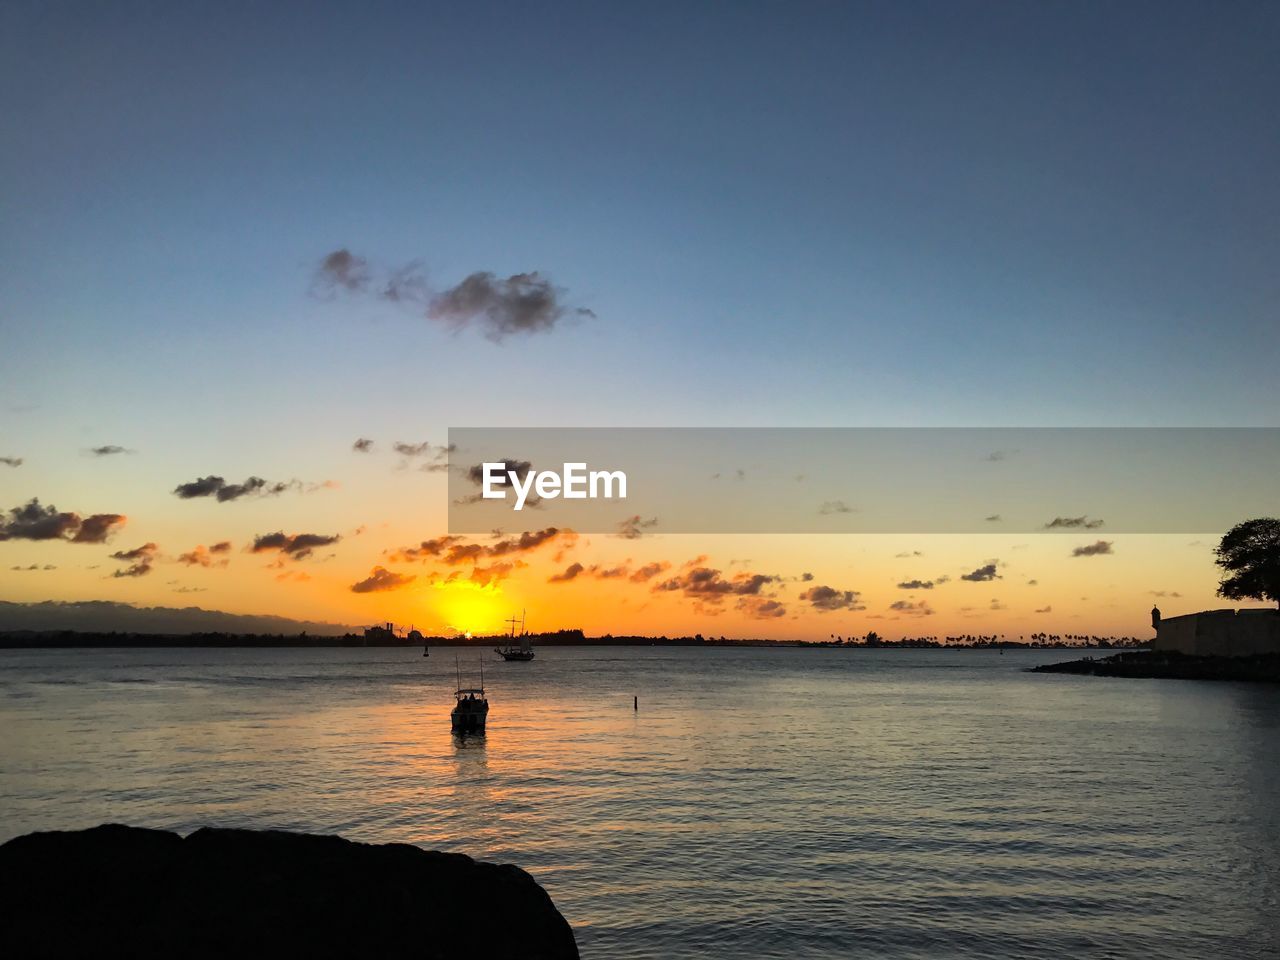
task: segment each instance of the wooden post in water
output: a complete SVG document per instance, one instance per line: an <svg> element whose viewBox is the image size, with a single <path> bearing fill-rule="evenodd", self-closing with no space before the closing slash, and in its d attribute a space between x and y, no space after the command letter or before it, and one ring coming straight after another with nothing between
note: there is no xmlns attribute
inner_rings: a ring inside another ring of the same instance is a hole
<svg viewBox="0 0 1280 960"><path fill-rule="evenodd" d="M633 699L633 710L638 712L638 694Z"/></svg>

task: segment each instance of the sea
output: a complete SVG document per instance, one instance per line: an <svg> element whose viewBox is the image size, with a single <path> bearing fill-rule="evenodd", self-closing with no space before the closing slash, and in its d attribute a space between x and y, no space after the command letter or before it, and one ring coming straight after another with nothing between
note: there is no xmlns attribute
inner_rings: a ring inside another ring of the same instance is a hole
<svg viewBox="0 0 1280 960"><path fill-rule="evenodd" d="M1029 666L1081 655L1073 651L784 648L540 647L533 663L504 663L477 650L340 648L0 651L0 840L33 831L117 822L187 832L210 825L333 833L364 842L405 842L523 867L545 888L573 927L584 958L1237 958L1280 957L1280 690L1267 685L1161 680L1128 680L1028 673ZM454 687L478 685L482 671L491 706L486 736L455 737L449 719Z"/></svg>

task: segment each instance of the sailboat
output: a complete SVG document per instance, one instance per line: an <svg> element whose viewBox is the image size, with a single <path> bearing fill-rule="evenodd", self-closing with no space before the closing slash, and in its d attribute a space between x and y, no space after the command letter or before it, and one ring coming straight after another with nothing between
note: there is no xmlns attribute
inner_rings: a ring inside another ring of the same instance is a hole
<svg viewBox="0 0 1280 960"><path fill-rule="evenodd" d="M507 661L531 661L535 655L532 649L529 635L525 629L525 618L523 610L519 622L521 630L518 638L516 634L516 625L517 621L514 616L507 621L511 626L511 631L508 637L508 644L504 647L498 647L494 650Z"/></svg>

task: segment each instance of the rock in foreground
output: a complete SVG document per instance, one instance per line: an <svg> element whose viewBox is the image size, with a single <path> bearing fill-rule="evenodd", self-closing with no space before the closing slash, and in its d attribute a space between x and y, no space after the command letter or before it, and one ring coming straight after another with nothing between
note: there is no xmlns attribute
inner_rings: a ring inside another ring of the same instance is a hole
<svg viewBox="0 0 1280 960"><path fill-rule="evenodd" d="M186 838L170 832L106 825L83 831L28 834L0 845L0 955L14 957L121 955L135 957L225 957L250 956L475 958L578 958L573 932L543 889L519 867L476 862L464 855L430 852L405 844L365 845L330 836L202 828Z"/></svg>

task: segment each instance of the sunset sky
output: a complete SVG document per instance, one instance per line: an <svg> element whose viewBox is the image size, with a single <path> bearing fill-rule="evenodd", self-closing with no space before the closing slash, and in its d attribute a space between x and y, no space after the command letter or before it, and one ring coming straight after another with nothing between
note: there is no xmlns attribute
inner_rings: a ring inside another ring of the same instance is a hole
<svg viewBox="0 0 1280 960"><path fill-rule="evenodd" d="M532 630L810 638L1052 632L1148 636L1152 601L1170 614L1215 606L1214 530L1182 534L856 535L611 535L481 536L446 542L448 495L441 451L451 426L1280 426L1280 240L1279 9L1273 4L1122 4L913 3L783 4L506 4L14 4L0 11L0 511L0 601L107 600L359 624L389 619L433 632L490 631L524 608Z"/></svg>

